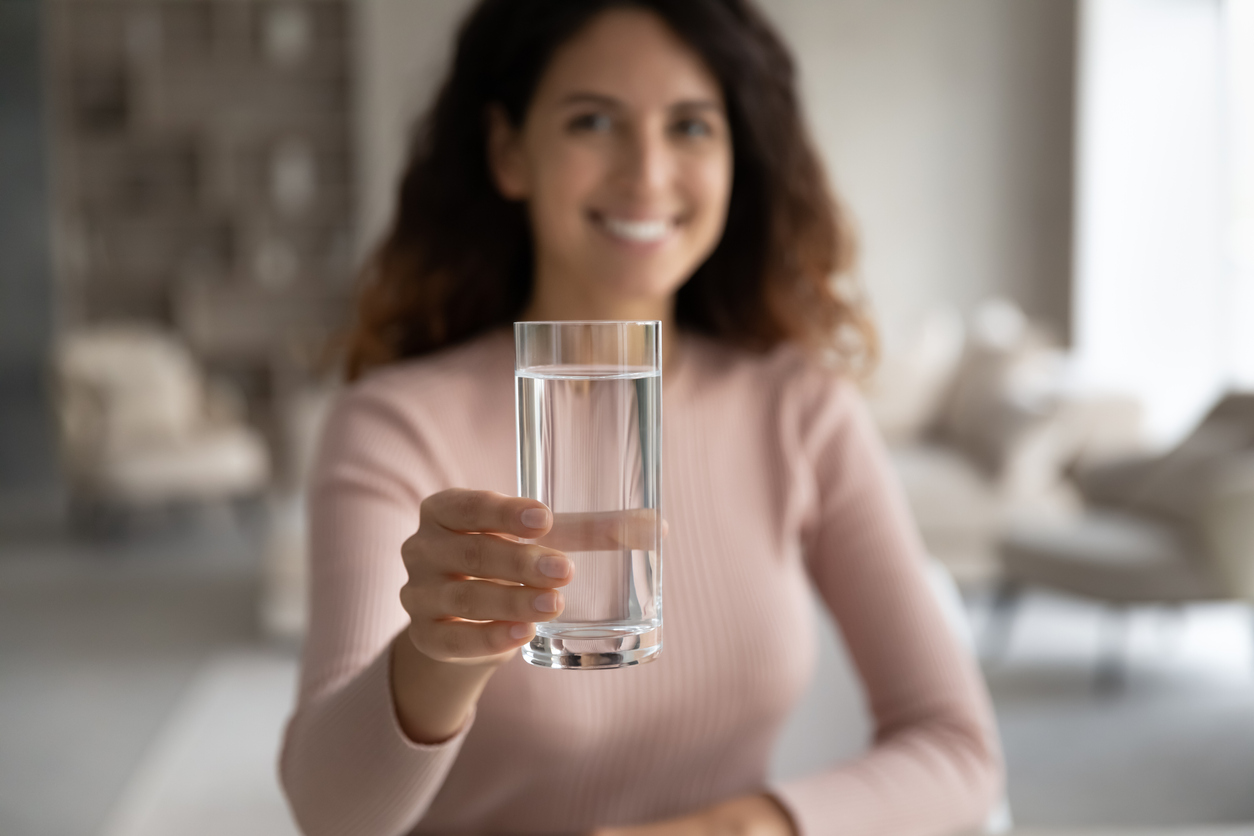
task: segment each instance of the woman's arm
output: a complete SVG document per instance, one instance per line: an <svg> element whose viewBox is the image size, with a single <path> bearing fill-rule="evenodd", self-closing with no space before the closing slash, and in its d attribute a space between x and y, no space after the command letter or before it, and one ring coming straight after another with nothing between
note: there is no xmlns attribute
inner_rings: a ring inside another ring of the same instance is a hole
<svg viewBox="0 0 1254 836"><path fill-rule="evenodd" d="M785 420L799 435L785 447L794 452L796 467L813 477L812 513L803 534L811 576L841 626L845 641L861 673L876 726L875 745L861 758L772 789L772 793L738 798L686 816L641 827L605 830L601 836L712 836L716 834L754 834L784 836L820 834L906 836L953 832L982 820L992 805L1001 781L1001 763L989 702L972 661L955 640L923 574L922 549L876 433L852 387L826 377L809 379L808 405L794 391L781 404Z"/></svg>
<svg viewBox="0 0 1254 836"><path fill-rule="evenodd" d="M854 761L775 789L801 834L925 834L950 832L982 821L1001 787L1001 758L990 704L974 661L957 642L930 590L923 569L924 550L877 433L853 385L829 380L815 385L810 408L799 409L803 428L800 447L814 480L816 499L804 536L807 560L815 584L834 616L863 681L876 728L873 749Z"/></svg>
<svg viewBox="0 0 1254 836"><path fill-rule="evenodd" d="M534 633L534 621L552 618L561 610L560 594L551 590L568 582L539 570L542 557L557 558L569 578L569 561L557 551L484 533L501 530L519 536L543 534L551 515L539 503L478 491L438 491L443 478L422 446L422 436L385 399L356 391L338 405L328 424L311 492L311 619L305 647L297 709L287 728L280 766L281 778L295 817L306 834L397 834L408 832L424 813L456 757L481 690L494 669ZM537 594L556 599L551 613L534 610ZM524 510L541 513L543 525L525 525ZM483 578L505 579L513 585L497 584ZM473 624L455 616L487 622Z"/></svg>
<svg viewBox="0 0 1254 836"><path fill-rule="evenodd" d="M399 834L408 831L428 807L457 755L466 729L437 745L419 745L403 731L393 699L392 643L410 623L398 596L408 577L399 553L402 545L417 529L422 495L438 489L445 476L415 441L406 420L385 397L358 387L340 398L327 421L309 494L309 626L304 644L297 706L286 730L280 762L280 778L294 816L305 834Z"/></svg>

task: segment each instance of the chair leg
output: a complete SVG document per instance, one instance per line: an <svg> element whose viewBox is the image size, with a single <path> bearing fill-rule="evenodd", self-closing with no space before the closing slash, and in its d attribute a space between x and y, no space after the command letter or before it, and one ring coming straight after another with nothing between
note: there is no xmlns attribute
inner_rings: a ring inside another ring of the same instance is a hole
<svg viewBox="0 0 1254 836"><path fill-rule="evenodd" d="M1106 610L1105 626L1100 656L1094 679L1094 685L1097 692L1108 695L1117 695L1125 689L1127 677L1126 662L1126 650L1129 612L1127 606L1117 605Z"/></svg>
<svg viewBox="0 0 1254 836"><path fill-rule="evenodd" d="M997 584L991 595L988 615L981 633L981 656L987 661L1002 661L1010 646L1010 641L1018 610L1021 601L1022 587L1014 580L1002 578Z"/></svg>

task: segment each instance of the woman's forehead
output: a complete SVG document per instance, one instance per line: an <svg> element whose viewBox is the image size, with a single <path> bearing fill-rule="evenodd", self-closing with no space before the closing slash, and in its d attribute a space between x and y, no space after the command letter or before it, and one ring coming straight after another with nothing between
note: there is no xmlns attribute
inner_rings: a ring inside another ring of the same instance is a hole
<svg viewBox="0 0 1254 836"><path fill-rule="evenodd" d="M663 19L651 12L639 9L615 9L600 14L557 51L542 77L536 93L536 100L552 105L561 105L582 97L610 99L630 107L671 107L680 102L713 102L721 105L722 98L718 81L697 52L669 28Z"/></svg>

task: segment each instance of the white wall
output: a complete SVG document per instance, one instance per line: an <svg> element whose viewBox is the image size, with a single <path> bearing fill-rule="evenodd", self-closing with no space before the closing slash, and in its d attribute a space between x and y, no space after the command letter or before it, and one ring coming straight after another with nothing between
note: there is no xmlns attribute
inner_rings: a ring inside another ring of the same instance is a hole
<svg viewBox="0 0 1254 836"><path fill-rule="evenodd" d="M764 5L796 48L811 120L837 186L860 225L863 243L863 273L891 340L909 332L923 309L950 301L964 308L991 292L1006 294L1049 321L1065 338L1069 322L1071 158L1074 4L1065 0L775 0Z"/></svg>
<svg viewBox="0 0 1254 836"><path fill-rule="evenodd" d="M890 342L908 333L927 306L947 301L966 307L987 293L1004 292L1051 322L1064 337L1069 326L1072 85L1074 3L1069 0L766 0L763 5L795 48L801 70L804 95L820 148L862 234L862 271ZM471 3L466 0L358 0L360 43L360 193L363 205L362 246L374 240L388 218L406 127L439 78L454 24Z"/></svg>
<svg viewBox="0 0 1254 836"><path fill-rule="evenodd" d="M456 25L472 3L467 0L356 0L354 7L355 63L355 84L358 214L356 241L359 254L370 250L390 222L398 180L415 116L424 109L445 70Z"/></svg>
<svg viewBox="0 0 1254 836"><path fill-rule="evenodd" d="M1231 302L1222 255L1224 187L1221 172L1223 146L1221 0L1083 0L1081 17L1076 238L1075 333L1083 380L1095 386L1114 386L1137 393L1146 405L1150 433L1165 442L1182 433L1213 398L1227 374L1226 359L1231 334L1225 313Z"/></svg>

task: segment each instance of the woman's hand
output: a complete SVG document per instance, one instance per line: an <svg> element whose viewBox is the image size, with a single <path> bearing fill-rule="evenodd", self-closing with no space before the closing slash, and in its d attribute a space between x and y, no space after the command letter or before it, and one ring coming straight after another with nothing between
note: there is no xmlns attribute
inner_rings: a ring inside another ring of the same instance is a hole
<svg viewBox="0 0 1254 836"><path fill-rule="evenodd" d="M642 826L602 829L595 831L594 836L795 836L795 831L789 816L771 796L764 794L733 799L690 815Z"/></svg>
<svg viewBox="0 0 1254 836"><path fill-rule="evenodd" d="M571 581L572 563L562 552L540 545L521 543L516 539L536 539L549 532L553 514L539 501L509 497L490 491L451 489L429 496L422 504L420 529L402 545L402 556L410 578L401 592L401 602L412 621L407 634L414 647L433 660L455 664L498 664L534 635L534 623L555 619L565 604L558 589Z"/></svg>
<svg viewBox="0 0 1254 836"><path fill-rule="evenodd" d="M553 620L565 605L559 589L572 580L572 563L561 551L517 540L541 538L552 526L552 514L541 502L484 491L450 489L431 495L422 504L419 530L402 545L402 555L409 577L399 597L412 622L393 642L392 668L393 696L399 721L410 739L428 744L452 737L465 721L492 672L535 634L535 622Z"/></svg>

